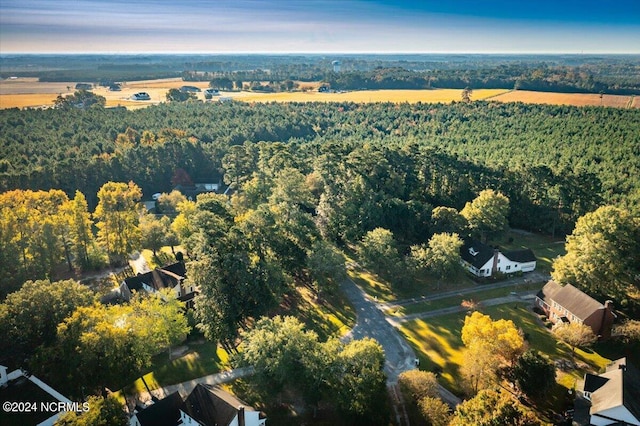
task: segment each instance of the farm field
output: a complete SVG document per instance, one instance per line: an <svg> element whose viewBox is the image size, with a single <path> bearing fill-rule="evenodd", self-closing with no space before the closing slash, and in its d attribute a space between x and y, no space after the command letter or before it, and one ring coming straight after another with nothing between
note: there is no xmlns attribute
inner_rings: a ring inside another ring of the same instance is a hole
<svg viewBox="0 0 640 426"><path fill-rule="evenodd" d="M221 96L244 102L351 102L364 103L387 102L400 103L404 102L415 103L447 103L461 100L461 89L412 90L372 90L317 93L317 83L300 83L306 91L271 93L260 93L247 91L237 92L221 92ZM519 102L541 104L585 106L605 106L621 108L640 108L640 97L615 95L603 95L601 100L599 94L573 94L501 89L477 89L472 92L472 100L489 100L503 102ZM74 92L76 82L40 82L35 78L19 78L15 79L0 80L0 109L51 106L58 95L68 95ZM132 109L143 107L164 102L168 90L186 85L196 86L202 90L208 87L208 82L186 82L179 78L124 82L121 91L110 91L104 87L95 87L94 93L106 97L106 107L122 106ZM146 91L152 98L148 101L134 101L130 99L133 93ZM204 100L204 93L196 93L197 99Z"/></svg>
<svg viewBox="0 0 640 426"><path fill-rule="evenodd" d="M499 94L491 99L495 101L506 102L518 102L538 104L566 105L579 106L602 106L622 108L630 108L628 107L640 108L640 103L637 98L633 96L613 95L603 95L601 100L599 94L573 93L538 92L521 90L517 90Z"/></svg>
<svg viewBox="0 0 640 426"><path fill-rule="evenodd" d="M461 99L461 89L415 90L381 90L321 93L317 92L312 84L307 84L308 91L275 93L259 93L246 91L238 92L221 92L221 96L247 102L355 102L362 103L375 102L414 103L419 102L432 103L457 101ZM110 91L104 87L96 87L93 92L106 98L106 107L124 106L131 109L143 107L165 101L167 91L172 88L179 88L184 85L196 86L202 90L208 87L208 82L186 82L179 78L141 81L123 83L121 91ZM20 78L0 81L0 108L44 107L53 105L55 99L59 94L66 95L73 93L76 83L42 83L33 78ZM479 100L490 98L504 93L507 89L481 89L473 92L472 99ZM133 94L142 91L147 92L152 98L148 101L134 101L130 99ZM197 99L204 100L204 93L196 93Z"/></svg>

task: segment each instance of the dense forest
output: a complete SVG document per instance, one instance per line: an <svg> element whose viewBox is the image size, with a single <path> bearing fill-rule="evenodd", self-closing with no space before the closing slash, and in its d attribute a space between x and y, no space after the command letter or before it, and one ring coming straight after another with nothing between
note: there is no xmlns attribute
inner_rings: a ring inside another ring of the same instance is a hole
<svg viewBox="0 0 640 426"><path fill-rule="evenodd" d="M640 111L597 107L585 108L478 102L430 105L360 104L204 104L195 102L184 104L166 104L135 111L95 108L84 110L4 110L0 112L0 148L3 153L0 163L0 190L60 188L71 196L77 189L86 194L90 207L96 206L96 192L106 181L135 181L148 199L152 193L171 190L175 170L182 169L195 181L219 181L225 170L221 161L233 147L249 142L248 155L255 157L273 156L275 149L285 151L290 161L306 173L319 169L318 159L325 157L339 163L328 178L338 180L350 156L358 156L365 149L368 157L381 156L386 163L377 165L382 175L396 169L403 181L401 198L409 199L420 193L424 201L461 208L473 195L490 184L501 189L513 199L523 199L522 211L513 211L512 223L516 226L547 230L540 217L531 221L528 203L568 215L562 222L566 232L578 216L601 202L624 206L637 213L640 205L639 175ZM438 174L454 174L443 185L435 186L424 181ZM396 191L378 177L380 191ZM243 166L250 169L257 166L254 158Z"/></svg>

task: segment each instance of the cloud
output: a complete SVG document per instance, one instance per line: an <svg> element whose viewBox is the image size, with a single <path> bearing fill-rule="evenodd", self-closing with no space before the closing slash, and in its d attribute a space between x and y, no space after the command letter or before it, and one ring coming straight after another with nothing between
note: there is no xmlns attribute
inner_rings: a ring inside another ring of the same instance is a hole
<svg viewBox="0 0 640 426"><path fill-rule="evenodd" d="M142 0L133 1L115 0L3 0L0 4L0 33L3 51L96 51L142 51L163 49L171 52L252 51L308 52L319 51L347 52L352 51L446 51L469 52L522 51L557 51L560 46L569 51L605 49L617 46L620 51L638 51L640 47L631 45L633 31L640 32L640 24L608 25L568 20L559 25L564 6L556 6L556 20L526 19L522 16L538 16L538 12L527 15L526 5L502 0L488 1L484 10L475 1L437 2L432 1L298 0L281 1L269 0L184 0L179 2ZM575 48L566 42L578 43Z"/></svg>

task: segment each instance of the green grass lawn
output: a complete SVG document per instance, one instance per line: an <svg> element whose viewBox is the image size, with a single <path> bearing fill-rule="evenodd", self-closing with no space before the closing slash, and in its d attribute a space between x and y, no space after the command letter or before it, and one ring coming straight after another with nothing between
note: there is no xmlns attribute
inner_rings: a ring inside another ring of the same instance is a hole
<svg viewBox="0 0 640 426"><path fill-rule="evenodd" d="M513 291L519 291L538 290L543 287L544 283L529 283L521 285L506 287L507 288L492 289L480 291L466 295L458 295L436 300L416 303L387 310L386 313L393 316L402 316L422 312L426 312L449 307L458 306L465 300L470 300L479 301L507 296Z"/></svg>
<svg viewBox="0 0 640 426"><path fill-rule="evenodd" d="M443 384L458 394L462 394L462 377L459 369L463 363L465 350L460 337L461 329L464 323L465 313L458 313L424 320L416 320L404 323L399 329L402 333L413 346L421 361L421 368L428 370L440 369L442 373L440 379ZM480 311L495 320L502 319L511 319L527 336L530 347L542 353L552 360L563 358L571 359L571 349L563 343L559 343L548 330L538 323L537 317L527 309L527 305L521 303L516 305L510 304L481 308ZM598 371L611 361L601 356L596 351L576 349L576 361L585 363L593 370ZM572 377L564 379L562 384L568 384L581 376L584 372L579 371L572 373Z"/></svg>
<svg viewBox="0 0 640 426"><path fill-rule="evenodd" d="M388 302L430 294L447 291L472 287L478 285L462 272L456 274L450 278L444 280L445 282L439 283L433 277L426 275L413 279L405 278L403 284L392 283L382 278L375 274L360 268L353 268L348 271L349 277L365 291L370 296L381 302Z"/></svg>
<svg viewBox="0 0 640 426"><path fill-rule="evenodd" d="M306 286L298 286L295 291L285 297L284 301L274 314L293 316L302 321L307 329L314 330L323 342L330 337L339 337L346 333L355 325L356 319L355 311L346 298L339 290L330 293L324 292L320 298L316 298L315 292Z"/></svg>
<svg viewBox="0 0 640 426"><path fill-rule="evenodd" d="M152 365L143 376L144 380L151 390L170 385L176 384L229 369L228 353L214 343L200 340L188 343L189 350L184 355L169 361L167 351L153 357ZM132 394L147 391L141 378L122 389L125 393Z"/></svg>
<svg viewBox="0 0 640 426"><path fill-rule="evenodd" d="M170 264L176 262L175 255L171 252L171 248L168 246L166 246L156 252L157 257L153 257L153 253L151 250L147 249L142 250L141 254L145 259L150 269L150 270ZM175 246L174 249L176 253L180 251L184 253L184 250L179 246Z"/></svg>
<svg viewBox="0 0 640 426"><path fill-rule="evenodd" d="M497 244L503 250L514 250L530 248L533 251L537 259L537 270L549 272L552 268L553 260L557 257L566 254L564 246L565 240L562 238L553 238L549 236L537 234L523 234L509 231L499 240L491 243Z"/></svg>

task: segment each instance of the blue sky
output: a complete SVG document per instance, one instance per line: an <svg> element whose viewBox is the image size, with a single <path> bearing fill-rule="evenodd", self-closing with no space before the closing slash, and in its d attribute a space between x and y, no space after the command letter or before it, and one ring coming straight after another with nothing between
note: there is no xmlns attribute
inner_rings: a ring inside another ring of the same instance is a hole
<svg viewBox="0 0 640 426"><path fill-rule="evenodd" d="M427 0L423 1L363 0L186 0L179 1L124 0L0 0L0 53L89 53L94 52L117 53L156 52L170 53L189 52L215 53L252 52L426 52L485 53L640 53L640 0L542 0L536 1L514 0Z"/></svg>

